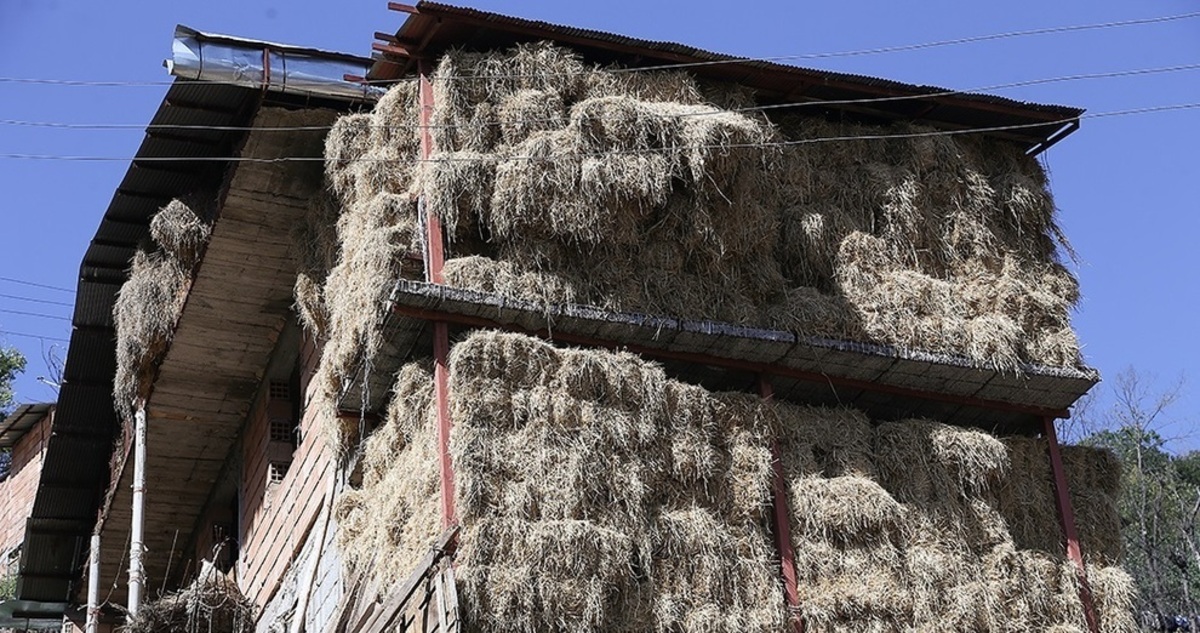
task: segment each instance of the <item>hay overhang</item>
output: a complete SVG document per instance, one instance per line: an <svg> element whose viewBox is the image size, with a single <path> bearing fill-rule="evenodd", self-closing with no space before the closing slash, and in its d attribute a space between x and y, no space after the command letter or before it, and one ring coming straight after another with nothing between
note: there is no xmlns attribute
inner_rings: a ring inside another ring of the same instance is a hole
<svg viewBox="0 0 1200 633"><path fill-rule="evenodd" d="M629 313L617 313L576 305L544 305L496 295L402 279L391 296L397 313L388 320L382 338L388 342L375 357L369 374L356 375L341 398L342 408L380 411L389 393L388 379L413 351L430 350L431 340L423 319L410 317L423 312L426 318L441 318L464 327L486 325L539 334L569 342L606 341L645 348L651 357L657 349L667 361L673 353L708 355L731 362L733 375L715 379L713 370L702 373L710 384L724 382L728 387L745 382L751 362L765 368L776 366L784 373L795 370L825 377L818 382L775 375L777 393L789 400L855 406L885 417L921 417L1015 432L1038 432L1042 416L1065 410L1099 380L1095 371L1069 368L1025 366L1020 374L980 367L960 358L910 352L882 346L799 336L785 331L748 328L727 323L683 320ZM949 398L939 400L917 397L918 390ZM877 388L864 390L860 382L873 382ZM910 390L908 397L888 387ZM996 407L984 407L990 399ZM975 399L975 406L962 402Z"/></svg>

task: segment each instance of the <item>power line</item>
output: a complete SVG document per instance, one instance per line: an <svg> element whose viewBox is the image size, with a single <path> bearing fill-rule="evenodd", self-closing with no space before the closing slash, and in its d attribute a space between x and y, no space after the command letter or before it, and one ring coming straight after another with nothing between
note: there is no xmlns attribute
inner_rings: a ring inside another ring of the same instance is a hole
<svg viewBox="0 0 1200 633"><path fill-rule="evenodd" d="M14 310L0 308L0 313L5 313L17 315L27 316L50 319L69 321L71 321L72 318L55 315L50 315L38 313Z"/></svg>
<svg viewBox="0 0 1200 633"><path fill-rule="evenodd" d="M917 100L969 94L1054 83L1098 79L1107 79L1187 71L1200 69L1200 63L1159 67L1077 74L1017 81L960 90L947 90L920 94L866 98L829 100L812 100L725 109L716 108L711 110L665 115L680 118L695 117L815 106L854 105ZM129 129L162 130L286 132L315 131L329 131L332 125L312 126L232 126L212 125L117 123L72 123L0 119L0 125L79 130L120 130ZM371 129L420 129L419 125L398 124L394 125L375 125L365 126ZM550 122L550 118L522 119L520 123ZM464 125L449 124L426 126L432 128L458 128ZM500 125L500 120L474 123L473 125Z"/></svg>
<svg viewBox="0 0 1200 633"><path fill-rule="evenodd" d="M387 158L363 157L339 160L338 162L401 162L412 163L435 162L485 162L519 160L535 160L540 161L609 155L634 154L689 149L774 148L830 142L844 142L872 140L922 138L944 136L956 136L1066 125L1082 119L1104 118L1185 110L1200 108L1200 102L1172 104L1096 113L1088 113L1075 117L1029 123L951 130L938 130L908 133L853 135L755 143L727 144L694 144L655 148L611 150L550 156L526 156L518 155L494 157L490 156L467 157L443 155L427 159ZM321 156L283 156L279 157L217 156L182 157L173 156L131 157L8 153L0 155L0 159L29 160L54 160L88 162L134 161L139 162L224 162L247 163L324 162L328 159Z"/></svg>
<svg viewBox="0 0 1200 633"><path fill-rule="evenodd" d="M762 57L736 57L727 59L657 65L631 68L597 68L596 71L617 74L755 62L773 62L850 57L905 52L1031 36L1167 23L1200 17L1200 11L1181 14L1096 23L1030 29L909 44L843 51L808 53ZM132 81L112 80L102 81L17 77L0 77L0 83L81 87L144 87L172 85L176 80L150 81ZM456 80L538 77L554 76L562 73L538 73L530 75L500 75L455 76ZM392 84L401 80L366 80L364 84ZM207 83L244 86L247 82L221 81Z"/></svg>
<svg viewBox="0 0 1200 633"><path fill-rule="evenodd" d="M5 335L29 338L61 342L66 343L70 343L69 339L24 333L6 330L0 330L0 335Z"/></svg>
<svg viewBox="0 0 1200 633"><path fill-rule="evenodd" d="M75 290L56 286L16 279L8 277L0 276L0 281L3 281L23 285L59 291L74 294Z"/></svg>
<svg viewBox="0 0 1200 633"><path fill-rule="evenodd" d="M0 293L0 298L4 298L35 303L69 307L73 307L72 303L33 298Z"/></svg>
<svg viewBox="0 0 1200 633"><path fill-rule="evenodd" d="M745 62L767 62L861 56L888 53L905 52L957 45L1048 34L1094 30L1170 22L1200 17L1200 11L1175 15L1079 25L1040 28L977 36L964 37L923 43L872 48L846 51L725 60L664 65L644 69L671 69ZM623 72L623 68L612 72Z"/></svg>

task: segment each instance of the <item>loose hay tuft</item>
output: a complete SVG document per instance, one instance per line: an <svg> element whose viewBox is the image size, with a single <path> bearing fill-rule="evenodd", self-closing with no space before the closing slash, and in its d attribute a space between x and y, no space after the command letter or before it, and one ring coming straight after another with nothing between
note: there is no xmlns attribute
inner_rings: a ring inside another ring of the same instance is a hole
<svg viewBox="0 0 1200 633"><path fill-rule="evenodd" d="M255 630L256 608L239 590L236 582L230 577L219 571L209 561L203 561L197 578L183 590L143 604L136 615L131 617L121 630L128 633L249 633Z"/></svg>
<svg viewBox="0 0 1200 633"><path fill-rule="evenodd" d="M160 249L155 251L137 250L132 261L128 279L119 291L113 310L116 338L117 367L113 388L114 405L121 418L128 419L133 415L134 402L148 396L155 369L166 351L185 302L194 268L210 234L209 225L180 200L174 200L160 210L151 221L151 234L159 243Z"/></svg>

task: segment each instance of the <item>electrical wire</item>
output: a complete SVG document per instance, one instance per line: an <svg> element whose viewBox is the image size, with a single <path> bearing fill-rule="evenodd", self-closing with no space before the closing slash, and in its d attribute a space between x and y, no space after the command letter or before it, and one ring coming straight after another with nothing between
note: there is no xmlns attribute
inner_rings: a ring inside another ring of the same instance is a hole
<svg viewBox="0 0 1200 633"><path fill-rule="evenodd" d="M74 294L75 294L75 291L67 288L22 280L3 276L0 276L0 281L8 282L23 285L53 290Z"/></svg>
<svg viewBox="0 0 1200 633"><path fill-rule="evenodd" d="M38 339L45 341L54 341L58 342L69 343L69 339L57 337L38 335L20 332L5 330L0 330L0 335L4 335Z"/></svg>
<svg viewBox="0 0 1200 633"><path fill-rule="evenodd" d="M5 313L17 315L27 316L50 319L69 321L71 321L72 318L55 315L50 315L38 313L14 310L0 308L0 313Z"/></svg>
<svg viewBox="0 0 1200 633"><path fill-rule="evenodd" d="M920 94L866 98L829 100L812 100L724 109L716 109L665 115L678 118L686 118L807 107L818 107L898 102L961 95L1064 82L1100 79L1107 79L1200 70L1200 63L1160 67L1076 74L995 84L968 89L940 91ZM332 125L314 126L233 126L190 124L88 123L73 123L0 119L0 125L41 128L83 130L123 130L130 129L186 131L241 131L274 132L326 131L332 129ZM420 125L368 125L369 129L387 129L391 130L418 129ZM554 121L555 118L521 119L522 124ZM434 129L455 129L463 125L450 124L425 126ZM477 122L472 125L501 125L498 121Z"/></svg>
<svg viewBox="0 0 1200 633"><path fill-rule="evenodd" d="M33 298L0 293L0 298L4 298L35 303L69 307L73 307L72 303Z"/></svg>
<svg viewBox="0 0 1200 633"><path fill-rule="evenodd" d="M387 158L363 157L339 160L339 162L405 162L409 163L440 162L484 162L521 160L548 161L610 155L637 154L688 149L778 148L821 143L956 136L1066 125L1082 119L1106 118L1184 110L1200 108L1200 102L1172 104L1096 113L1087 113L1076 117L1030 123L962 129L890 134L852 135L757 143L676 145L671 147L615 150L545 156L513 155L500 158L485 156L468 157L445 155L427 159ZM0 153L0 159L27 160L52 160L90 162L128 161L154 163L191 162L276 163L297 162L324 162L326 158L319 156L286 156L270 158L241 156L157 157L129 157Z"/></svg>
<svg viewBox="0 0 1200 633"><path fill-rule="evenodd" d="M1031 36L1158 24L1200 17L1199 11L1180 14L1096 23L1030 29L909 44L843 51L811 53L761 57L735 57L727 59L657 65L631 68L598 68L599 71L617 74L759 62L775 62L850 57L905 52ZM0 83L81 87L140 87L173 85L174 81L102 81L15 77L0 77ZM481 76L456 76L456 80L539 77L555 76L555 73L539 73L535 75ZM364 84L393 84L398 80L363 80ZM206 82L208 83L244 86L247 82Z"/></svg>

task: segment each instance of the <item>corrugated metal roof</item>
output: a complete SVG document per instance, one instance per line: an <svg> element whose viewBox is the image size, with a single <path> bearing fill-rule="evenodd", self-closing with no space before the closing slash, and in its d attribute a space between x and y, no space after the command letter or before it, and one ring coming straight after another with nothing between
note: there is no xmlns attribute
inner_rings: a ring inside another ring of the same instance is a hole
<svg viewBox="0 0 1200 633"><path fill-rule="evenodd" d="M32 403L21 405L0 423L0 448L12 448L20 439L27 432L52 410L54 403Z"/></svg>
<svg viewBox="0 0 1200 633"><path fill-rule="evenodd" d="M519 42L537 40L555 41L575 48L592 61L638 67L672 64L688 65L687 70L699 76L746 85L758 89L768 102L824 101L909 96L914 99L849 105L829 105L828 109L890 120L921 121L936 126L978 128L1029 124L1037 127L994 133L1024 143L1033 151L1071 132L1082 108L1025 102L994 95L954 92L945 88L911 84L880 78L746 59L672 42L644 40L617 34L544 22L422 0L395 34L396 44L409 52L407 57L390 52L382 52L368 77L375 79L393 79L412 71L411 59L433 57L454 46L480 50L503 48Z"/></svg>
<svg viewBox="0 0 1200 633"><path fill-rule="evenodd" d="M66 600L81 564L82 547L94 526L98 505L107 484L109 458L118 421L112 406L112 381L115 371L115 334L111 315L116 295L127 276L129 262L140 243L148 237L149 218L172 197L187 194L202 186L217 187L227 165L219 162L180 162L157 168L136 161L145 156L174 156L191 157L230 156L241 134L188 129L173 131L169 141L147 135L107 208L81 264L71 337L52 435L48 443L38 492L27 528L18 599L53 602ZM169 89L153 120L188 125L246 125L262 94L248 89L176 81Z"/></svg>
<svg viewBox="0 0 1200 633"><path fill-rule="evenodd" d="M202 190L216 190L229 170L229 163L217 161L138 162L145 157L200 158L234 156L245 133L236 129L214 130L194 127L245 127L264 102L291 107L328 104L330 100L263 93L249 88L177 79L170 87L150 124L190 126L185 129L149 129L124 178L116 189L81 263L72 333L59 400L32 515L27 524L17 599L53 603L69 600L73 580L78 580L87 539L95 525L98 509L109 482L109 460L118 423L112 404L112 384L116 363L112 310L116 295L128 275L128 265L138 247L148 239L150 217L172 198ZM369 60L344 54L290 47L340 59Z"/></svg>

